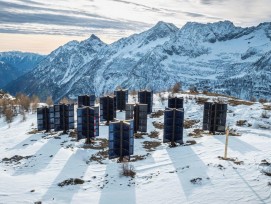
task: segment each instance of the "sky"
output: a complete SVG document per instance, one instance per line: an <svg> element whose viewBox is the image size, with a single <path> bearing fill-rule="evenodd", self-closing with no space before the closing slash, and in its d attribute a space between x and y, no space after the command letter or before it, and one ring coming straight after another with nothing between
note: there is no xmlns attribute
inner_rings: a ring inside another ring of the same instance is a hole
<svg viewBox="0 0 271 204"><path fill-rule="evenodd" d="M48 54L58 47L72 40L83 40L94 34L101 38L105 43L111 43L123 37L149 29L159 21L163 21L175 24L180 29L186 22L190 21L205 23L226 20L230 20L237 26L245 27L258 25L259 23L271 21L271 0L0 0L0 51L8 51L15 50Z"/></svg>

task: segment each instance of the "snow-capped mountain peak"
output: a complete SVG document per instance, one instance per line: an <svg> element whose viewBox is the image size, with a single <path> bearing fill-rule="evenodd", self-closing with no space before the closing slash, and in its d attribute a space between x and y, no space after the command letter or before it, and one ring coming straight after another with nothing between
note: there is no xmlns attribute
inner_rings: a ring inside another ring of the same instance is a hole
<svg viewBox="0 0 271 204"><path fill-rule="evenodd" d="M104 43L95 35L81 42L72 41L50 54L47 59L42 61L35 71L6 87L11 93L22 91L32 94L38 94L44 98L51 94L57 101L65 96L74 98L79 94L94 93L98 96L112 91L119 85L124 88L136 89L151 88L155 91L167 89L177 82L181 82L184 88L194 85L203 90L215 91L247 99L252 97L261 98L271 97L269 82L263 84L271 77L270 71L264 74L257 74L254 70L270 67L267 53L271 52L271 28L268 23L253 27L246 28L236 27L231 21L223 21L205 24L190 22L179 29L172 24L161 21L151 28L141 33L132 35L108 45ZM261 60L266 62L265 66L259 61L263 56L267 56Z"/></svg>

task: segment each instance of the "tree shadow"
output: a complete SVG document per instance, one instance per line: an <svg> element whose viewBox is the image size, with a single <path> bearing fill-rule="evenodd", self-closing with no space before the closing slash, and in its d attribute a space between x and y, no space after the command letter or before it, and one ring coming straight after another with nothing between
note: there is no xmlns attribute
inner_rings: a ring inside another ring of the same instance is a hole
<svg viewBox="0 0 271 204"><path fill-rule="evenodd" d="M135 182L135 178L131 179L131 177L127 177L121 176L120 171L122 164L118 163L110 163L106 165L105 175L105 178L103 186L100 197L99 204L118 203L124 203L135 204L136 202Z"/></svg>
<svg viewBox="0 0 271 204"><path fill-rule="evenodd" d="M76 178L83 179L84 176L89 166L85 163L83 159L85 151L83 150L78 150L72 154L67 161L58 175L52 183L45 194L43 195L42 200L44 202L48 202L53 201L56 203L71 203L73 196L78 192L81 187L81 184L75 185L69 185L61 187L57 185L65 180L72 178Z"/></svg>
<svg viewBox="0 0 271 204"><path fill-rule="evenodd" d="M233 136L231 136L230 135L228 144L229 148L235 151L237 151L241 153L247 153L253 151L260 151L260 150L249 144L243 141L237 137ZM225 144L225 141L226 137L220 136L214 136L212 137L219 141L223 144Z"/></svg>
<svg viewBox="0 0 271 204"><path fill-rule="evenodd" d="M50 138L33 156L33 157L28 160L27 166L24 166L16 170L15 174L13 175L30 174L34 174L39 172L43 170L49 165L53 158L60 149L61 148L60 144L62 141L63 140L59 139Z"/></svg>
<svg viewBox="0 0 271 204"><path fill-rule="evenodd" d="M180 146L182 147L168 148L166 149L170 159L171 159L172 163L173 164L182 186L182 189L187 199L188 198L192 195L192 194L195 189L204 188L204 185L209 184L211 183L207 174L207 167L204 162L200 159L190 146ZM196 179L199 178L194 184L192 181L194 179Z"/></svg>

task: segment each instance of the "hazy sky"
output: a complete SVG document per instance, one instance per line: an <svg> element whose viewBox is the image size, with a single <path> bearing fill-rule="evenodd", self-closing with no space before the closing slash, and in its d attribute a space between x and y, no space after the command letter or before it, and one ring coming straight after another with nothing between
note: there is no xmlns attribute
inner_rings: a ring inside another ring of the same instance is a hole
<svg viewBox="0 0 271 204"><path fill-rule="evenodd" d="M179 27L183 26L187 21L208 22L213 22L223 20L231 20L236 25L244 27L253 25L257 25L262 22L271 21L271 0L0 0L0 51L18 50L42 53L47 54L59 46L71 40L82 40L89 37L93 33L102 39L105 43L110 43L122 37L148 29L159 21L163 21L173 23Z"/></svg>

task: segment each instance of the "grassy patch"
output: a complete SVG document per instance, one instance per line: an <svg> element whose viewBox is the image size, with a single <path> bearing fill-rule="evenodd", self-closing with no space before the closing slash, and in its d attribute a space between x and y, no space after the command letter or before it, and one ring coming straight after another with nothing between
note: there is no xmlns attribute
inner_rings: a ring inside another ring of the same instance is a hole
<svg viewBox="0 0 271 204"><path fill-rule="evenodd" d="M194 140L187 140L185 144L183 145L185 146L189 146L197 144L198 143Z"/></svg>
<svg viewBox="0 0 271 204"><path fill-rule="evenodd" d="M156 150L154 149L161 145L161 142L155 141L144 141L143 143L143 147L147 150L145 151L150 151L148 152L153 151Z"/></svg>
<svg viewBox="0 0 271 204"><path fill-rule="evenodd" d="M201 97L197 97L196 99L195 97L195 100L197 104L201 104L201 105L208 101L208 98Z"/></svg>
<svg viewBox="0 0 271 204"><path fill-rule="evenodd" d="M184 122L184 128L187 129L192 128L192 126L200 122L199 120L192 120L186 119Z"/></svg>
<svg viewBox="0 0 271 204"><path fill-rule="evenodd" d="M265 110L271 110L271 105L264 105L263 108Z"/></svg>
<svg viewBox="0 0 271 204"><path fill-rule="evenodd" d="M101 164L103 164L103 163L102 161L107 158L108 158L108 150L104 151L100 151L95 154L92 154L92 156L90 158L91 163L93 161L95 161Z"/></svg>
<svg viewBox="0 0 271 204"><path fill-rule="evenodd" d="M204 131L201 129L194 129L193 132L189 133L188 136L191 137L196 138L203 137L202 134Z"/></svg>
<svg viewBox="0 0 271 204"><path fill-rule="evenodd" d="M123 163L122 165L120 174L123 176L130 177L134 178L134 177L136 174L134 167L130 164L128 163Z"/></svg>
<svg viewBox="0 0 271 204"><path fill-rule="evenodd" d="M147 135L149 134L146 133L134 133L134 138L137 139L144 139L144 137L142 136Z"/></svg>
<svg viewBox="0 0 271 204"><path fill-rule="evenodd" d="M237 122L236 120L236 125L239 126L245 126L247 122L247 120L238 120Z"/></svg>
<svg viewBox="0 0 271 204"><path fill-rule="evenodd" d="M164 128L164 124L160 122L153 121L153 126L158 129L163 129Z"/></svg>
<svg viewBox="0 0 271 204"><path fill-rule="evenodd" d="M58 186L63 187L69 185L76 185L83 184L85 181L81 179L77 178L72 178L65 180L59 183L58 182Z"/></svg>
<svg viewBox="0 0 271 204"><path fill-rule="evenodd" d="M242 161L238 160L238 158L226 158L219 156L217 157L221 160L225 160L230 161L237 165L242 165L245 163Z"/></svg>
<svg viewBox="0 0 271 204"><path fill-rule="evenodd" d="M145 154L147 155L132 155L130 158L130 162L134 162L146 159L150 154L150 153Z"/></svg>
<svg viewBox="0 0 271 204"><path fill-rule="evenodd" d="M150 118L158 118L162 116L163 116L164 112L163 110L158 110L157 112L151 113Z"/></svg>
<svg viewBox="0 0 271 204"><path fill-rule="evenodd" d="M2 161L4 163L11 163L9 164L14 163L19 164L21 160L26 159L28 159L34 156L24 156L16 155L14 156L13 156L9 158L3 158Z"/></svg>
<svg viewBox="0 0 271 204"><path fill-rule="evenodd" d="M94 140L94 143L88 144L84 144L83 147L85 149L91 149L98 150L102 150L108 147L108 140L104 138L96 138L98 139Z"/></svg>
<svg viewBox="0 0 271 204"><path fill-rule="evenodd" d="M254 104L254 103L249 101L237 100L232 99L228 100L229 105L233 106L244 105L250 106Z"/></svg>
<svg viewBox="0 0 271 204"><path fill-rule="evenodd" d="M155 130L153 131L147 135L151 138L158 138L159 134L159 132Z"/></svg>
<svg viewBox="0 0 271 204"><path fill-rule="evenodd" d="M34 129L33 129L26 134L37 134L39 132L36 128Z"/></svg>

